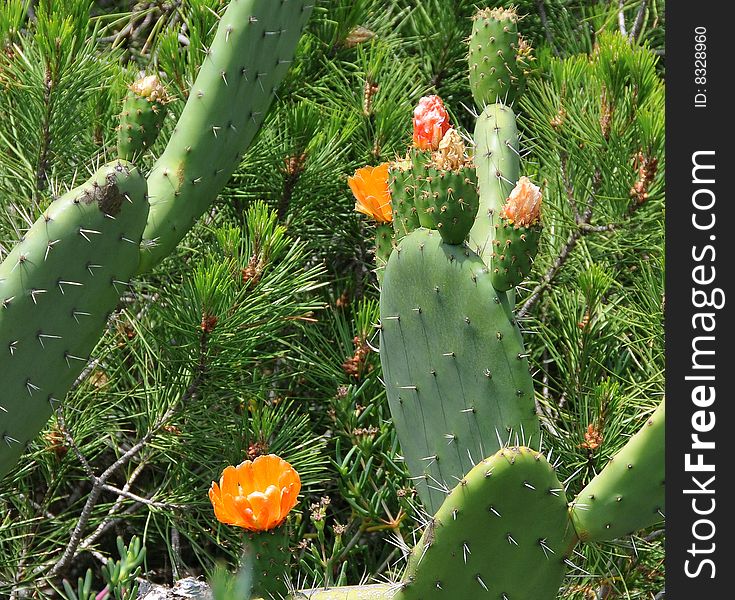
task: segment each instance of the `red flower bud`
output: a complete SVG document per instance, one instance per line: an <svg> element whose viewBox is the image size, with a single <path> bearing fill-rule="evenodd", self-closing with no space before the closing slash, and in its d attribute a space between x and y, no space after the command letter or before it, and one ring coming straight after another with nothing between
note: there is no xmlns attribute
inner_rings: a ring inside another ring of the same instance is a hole
<svg viewBox="0 0 735 600"><path fill-rule="evenodd" d="M437 150L440 142L451 126L447 112L440 97L435 95L427 96L421 98L418 105L414 111L413 118L413 141L415 146L422 150Z"/></svg>

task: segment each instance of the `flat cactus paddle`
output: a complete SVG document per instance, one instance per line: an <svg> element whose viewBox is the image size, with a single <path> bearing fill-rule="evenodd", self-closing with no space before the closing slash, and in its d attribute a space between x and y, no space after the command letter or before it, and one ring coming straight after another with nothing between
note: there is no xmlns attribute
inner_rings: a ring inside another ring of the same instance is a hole
<svg viewBox="0 0 735 600"><path fill-rule="evenodd" d="M102 167L84 184L68 192L52 203L0 265L0 457L0 478L11 470L27 445L43 428L57 403L61 401L83 369L124 289L138 265L140 240L148 214L145 180L133 166L123 161L116 161Z"/></svg>
<svg viewBox="0 0 735 600"><path fill-rule="evenodd" d="M665 505L665 401L662 401L658 408L645 422L642 427L579 494L572 504L571 517L580 541L603 541L615 539L663 520Z"/></svg>
<svg viewBox="0 0 735 600"><path fill-rule="evenodd" d="M474 160L476 167L479 196L479 208L476 219L470 233L469 245L489 265L491 261L491 255L494 250L493 242L499 219L500 210L519 179L520 171L519 136L514 113L510 108L501 104L493 104L486 107L477 120L474 133L475 151Z"/></svg>
<svg viewBox="0 0 735 600"><path fill-rule="evenodd" d="M481 598L504 600L552 600L556 598L565 570L565 563L576 542L569 520L563 487L558 480L553 468L538 451L523 447L509 447L480 462L456 485L428 525L421 539L412 552L400 591L394 596L395 600L437 600Z"/></svg>
<svg viewBox="0 0 735 600"><path fill-rule="evenodd" d="M141 254L140 273L150 270L171 252L223 189L258 130L292 61L298 41L313 7L313 0L232 0L221 18L214 40L202 65L179 120L163 154L154 165L148 178L151 206L149 222L144 233L144 250Z"/></svg>
<svg viewBox="0 0 735 600"><path fill-rule="evenodd" d="M452 245L443 242L438 231L421 228L405 236L391 254L383 276L380 306L381 329L380 356L391 413L406 461L419 495L428 512L434 513L444 501L447 491L472 468L474 462L497 451L511 436L523 438L519 443L531 445L539 442L539 424L535 409L532 380L518 327L512 320L505 296L494 291L488 269L480 258L466 246Z"/></svg>

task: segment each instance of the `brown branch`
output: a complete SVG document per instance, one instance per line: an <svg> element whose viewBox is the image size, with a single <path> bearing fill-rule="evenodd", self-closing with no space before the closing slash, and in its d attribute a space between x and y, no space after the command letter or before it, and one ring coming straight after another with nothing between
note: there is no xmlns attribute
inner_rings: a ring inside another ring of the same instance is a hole
<svg viewBox="0 0 735 600"><path fill-rule="evenodd" d="M150 506L154 508L165 509L177 509L184 508L186 505L154 501L149 498L145 498L137 495L124 489L121 489L105 483L102 487L106 491L118 494L118 497L122 497L130 499L136 502Z"/></svg>
<svg viewBox="0 0 735 600"><path fill-rule="evenodd" d="M587 223L581 223L579 226L583 233L599 233L613 231L616 229L617 225L613 223L608 224L604 225L596 225L594 226Z"/></svg>
<svg viewBox="0 0 735 600"><path fill-rule="evenodd" d="M119 494L113 505L108 511L107 516L89 536L79 545L79 549L75 556L81 551L86 549L108 529L111 524L120 519L114 517L122 504L124 496ZM121 491L127 492L138 477L147 465L147 461L141 461L128 478ZM132 506L141 506L137 503Z"/></svg>
<svg viewBox="0 0 735 600"><path fill-rule="evenodd" d="M62 408L60 405L57 409L56 414L59 428L63 435L65 440L73 450L86 473L90 478L94 478L94 472L91 466L79 448L66 426Z"/></svg>
<svg viewBox="0 0 735 600"><path fill-rule="evenodd" d="M556 47L554 43L553 37L550 30L548 18L545 9L545 5L544 0L536 0L536 3L541 23L544 29L547 42L551 48L555 56L559 56L559 52Z"/></svg>
<svg viewBox="0 0 735 600"><path fill-rule="evenodd" d="M172 405L161 418L141 439L122 455L98 477L92 475L92 487L84 507L62 556L59 560L51 569L49 575L54 576L67 567L75 555L77 549L82 540L82 534L89 520L107 481L118 469L126 464L143 449L157 432L173 414L176 405Z"/></svg>
<svg viewBox="0 0 735 600"><path fill-rule="evenodd" d="M619 8L618 13L618 22L620 33L624 36L628 36L627 32L625 22L624 8L625 0L619 0L618 4Z"/></svg>
<svg viewBox="0 0 735 600"><path fill-rule="evenodd" d="M518 311L516 317L518 319L522 319L540 298L545 290L565 263L576 243L583 234L583 230L578 228L571 232L565 244L550 267L544 275L541 281L534 289L529 297Z"/></svg>
<svg viewBox="0 0 735 600"><path fill-rule="evenodd" d="M634 23L629 35L629 42L632 43L636 41L640 33L644 18L647 7L647 0L642 0L642 1L635 18Z"/></svg>

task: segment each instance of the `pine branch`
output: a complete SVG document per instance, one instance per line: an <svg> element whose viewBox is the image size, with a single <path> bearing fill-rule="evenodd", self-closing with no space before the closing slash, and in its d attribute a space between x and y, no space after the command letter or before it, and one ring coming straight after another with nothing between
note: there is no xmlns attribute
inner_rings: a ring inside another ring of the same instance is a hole
<svg viewBox="0 0 735 600"><path fill-rule="evenodd" d="M108 479L121 467L125 465L144 448L161 427L167 422L174 412L176 405L172 405L141 439L104 471L99 477L92 475L92 488L68 543L61 557L49 571L49 576L54 576L66 568L74 557L77 549L82 540L82 534L88 523L94 509Z"/></svg>
<svg viewBox="0 0 735 600"><path fill-rule="evenodd" d="M559 57L559 52L555 45L545 7L545 0L535 0L541 22L547 42L552 51L555 56Z"/></svg>
<svg viewBox="0 0 735 600"><path fill-rule="evenodd" d="M541 282L534 288L529 297L517 312L516 318L523 319L531 309L540 299L545 289L550 285L569 257L572 251L581 237L591 230L584 228L589 225L592 215L593 209L602 180L600 171L596 170L593 176L592 185L592 191L588 197L584 212L580 215L573 197L573 189L569 183L566 162L562 155L562 177L566 184L567 197L574 210L577 227L570 232L566 242L542 278Z"/></svg>
<svg viewBox="0 0 735 600"><path fill-rule="evenodd" d="M627 32L626 27L624 10L625 0L618 0L618 7L619 5L618 14L618 24L620 33L625 37L627 37Z"/></svg>
<svg viewBox="0 0 735 600"><path fill-rule="evenodd" d="M645 14L647 8L647 4L648 0L642 0L641 4L638 10L635 18L634 23L629 35L629 41L632 43L636 42L641 31Z"/></svg>

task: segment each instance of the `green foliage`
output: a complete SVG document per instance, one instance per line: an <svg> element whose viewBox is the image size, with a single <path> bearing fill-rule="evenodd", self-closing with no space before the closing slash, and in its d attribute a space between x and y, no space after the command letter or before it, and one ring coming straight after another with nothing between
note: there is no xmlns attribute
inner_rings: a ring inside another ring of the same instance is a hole
<svg viewBox="0 0 735 600"><path fill-rule="evenodd" d="M101 592L92 592L92 569L87 569L84 579L78 578L77 590L73 589L67 580L63 580L64 596L66 600L133 600L138 597L138 584L136 580L141 574L140 566L145 558L146 550L137 536L133 536L129 545L124 544L122 537L118 536L116 542L120 560L109 560L102 569L102 575L106 584Z"/></svg>
<svg viewBox="0 0 735 600"><path fill-rule="evenodd" d="M99 53L99 39L103 30L97 21L91 27L87 16L91 2L87 0L66 0L56 3L40 2L35 10L36 17L27 29L22 26L26 3L13 2L0 28L0 117L4 123L0 137L0 195L5 210L0 212L0 259L6 253L8 240L20 238L22 229L34 221L40 211L81 173L90 169L104 149L105 142L112 142L114 125L110 119L101 127L97 115L116 103L122 90L118 52ZM119 104L112 111L119 112Z"/></svg>
<svg viewBox="0 0 735 600"><path fill-rule="evenodd" d="M469 131L474 125L466 62L475 1L319 0L265 123L221 195L174 253L156 271L127 287L79 382L28 451L18 471L0 483L0 595L17 592L52 598L64 579L77 582L77 596L105 587L103 560L117 563L117 536L138 536L147 549L140 576L164 584L189 574L208 576L223 559L231 570L241 559L242 532L216 522L205 493L224 468L268 448L293 463L304 479L303 497L293 514L294 584L301 587L400 579L404 555L426 522L391 420L376 351L377 295L373 253L374 230L355 214L345 179L359 167L394 159L410 143L412 109L424 93L440 93L452 113L452 122ZM663 84L663 2L625 1L621 21L618 4L577 0L521 0L519 30L536 49L525 97L517 106L522 172L542 185L544 230L532 272L517 291L517 317L524 334L545 439L570 498L584 488L624 444L663 393ZM95 3L73 0L37 3L29 17L27 1L9 0L0 15L0 257L4 257L44 208L109 155L126 86L142 71L159 74L175 98L159 140L138 162L145 173L159 156L184 105L217 24L221 1ZM571 600L614 594L627 600L649 599L663 587L663 534L650 527L629 538L579 547L559 597Z"/></svg>

